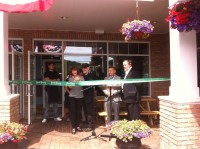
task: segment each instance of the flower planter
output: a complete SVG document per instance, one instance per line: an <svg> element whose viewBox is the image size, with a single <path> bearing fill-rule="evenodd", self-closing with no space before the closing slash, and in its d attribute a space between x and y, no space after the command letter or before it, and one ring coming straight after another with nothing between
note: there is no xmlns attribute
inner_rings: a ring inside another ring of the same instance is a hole
<svg viewBox="0 0 200 149"><path fill-rule="evenodd" d="M14 143L11 141L7 141L9 142L6 142L2 144L0 144L0 149L18 149L18 143Z"/></svg>
<svg viewBox="0 0 200 149"><path fill-rule="evenodd" d="M182 1L178 2L173 5L168 9L169 13L168 17L166 19L167 23L169 21L171 25L170 25L172 29L176 29L180 32L186 31L187 32L193 30L197 30L195 31L200 32L200 1L198 0L188 0L186 1Z"/></svg>
<svg viewBox="0 0 200 149"><path fill-rule="evenodd" d="M117 138L116 140L116 144L118 148L123 149L138 149L141 145L141 139L139 138L133 137L132 141L125 142Z"/></svg>
<svg viewBox="0 0 200 149"><path fill-rule="evenodd" d="M148 38L153 31L154 30L154 26L149 22L151 21L144 20L140 21L142 20L134 20L132 21L128 20L127 22L122 25L122 29L119 31L122 32L122 35L125 35L125 39L126 41L134 39L144 39Z"/></svg>

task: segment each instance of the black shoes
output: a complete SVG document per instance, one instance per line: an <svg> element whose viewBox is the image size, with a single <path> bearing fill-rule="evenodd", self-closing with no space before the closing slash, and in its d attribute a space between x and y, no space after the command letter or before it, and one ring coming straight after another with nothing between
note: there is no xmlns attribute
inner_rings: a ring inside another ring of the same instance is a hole
<svg viewBox="0 0 200 149"><path fill-rule="evenodd" d="M81 127L76 127L76 130L80 132L84 131L82 130Z"/></svg>
<svg viewBox="0 0 200 149"><path fill-rule="evenodd" d="M76 134L77 131L80 132L84 131L79 127L75 127L77 128L73 128L71 132L72 134Z"/></svg>
<svg viewBox="0 0 200 149"><path fill-rule="evenodd" d="M89 127L87 128L82 129L79 127L75 127L77 128L73 128L71 132L72 134L76 134L77 131L80 132L84 131L87 132L94 130L93 129Z"/></svg>
<svg viewBox="0 0 200 149"><path fill-rule="evenodd" d="M71 132L72 134L76 134L76 129L74 127Z"/></svg>
<svg viewBox="0 0 200 149"><path fill-rule="evenodd" d="M86 132L92 131L92 128L90 127L86 128L83 130Z"/></svg>

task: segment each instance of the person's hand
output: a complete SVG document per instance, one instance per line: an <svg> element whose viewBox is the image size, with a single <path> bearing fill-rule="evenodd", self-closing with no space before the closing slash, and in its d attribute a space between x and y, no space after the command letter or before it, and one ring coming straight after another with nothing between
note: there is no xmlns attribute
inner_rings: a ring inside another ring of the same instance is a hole
<svg viewBox="0 0 200 149"><path fill-rule="evenodd" d="M77 75L74 79L74 82L82 81L82 78L78 76Z"/></svg>

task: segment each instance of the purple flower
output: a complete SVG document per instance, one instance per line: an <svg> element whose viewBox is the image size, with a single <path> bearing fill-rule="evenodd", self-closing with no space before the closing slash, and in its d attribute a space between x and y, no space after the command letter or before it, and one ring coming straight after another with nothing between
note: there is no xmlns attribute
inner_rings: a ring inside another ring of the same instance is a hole
<svg viewBox="0 0 200 149"><path fill-rule="evenodd" d="M150 136L152 133L152 132L145 122L144 122L140 120L133 121L123 120L119 120L121 121L117 121L114 125L112 125L111 129L111 133L121 140L125 142L129 141L127 140L132 140L133 137L141 138L150 137Z"/></svg>
<svg viewBox="0 0 200 149"><path fill-rule="evenodd" d="M125 34L125 40L128 40L142 38L148 38L153 31L154 27L150 22L150 21L145 20L139 21L141 20L132 20L134 21L129 21L123 24L122 27L121 31L124 36ZM136 34L139 33L141 34Z"/></svg>
<svg viewBox="0 0 200 149"><path fill-rule="evenodd" d="M186 31L190 31L194 29L195 30L198 32L200 32L200 1L196 0L189 0L191 1L182 2L177 4L177 3L172 6L173 7L169 9L169 15L167 19L165 19L171 23L171 28L176 29L180 32ZM186 14L189 14L187 18L187 21L183 23L176 23L178 22L177 18L179 18L179 19ZM183 8L185 10L182 12ZM181 6L183 7L180 7ZM185 9L186 8L188 9ZM185 11L186 10L188 11Z"/></svg>

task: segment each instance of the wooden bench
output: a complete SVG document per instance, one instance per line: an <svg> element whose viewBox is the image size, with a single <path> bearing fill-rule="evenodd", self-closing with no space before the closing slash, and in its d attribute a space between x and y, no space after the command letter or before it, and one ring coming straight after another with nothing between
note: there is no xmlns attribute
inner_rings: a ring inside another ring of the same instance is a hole
<svg viewBox="0 0 200 149"><path fill-rule="evenodd" d="M151 111L150 104L150 102L157 102L157 99L149 97L142 97L141 99L141 103L144 103L144 105L142 104L140 104L141 112L140 114L142 115L146 115L148 116L150 125L154 126L153 125L153 119L157 119L158 114L159 116L159 111ZM107 112L103 111L104 112L98 112L98 116L103 117L104 117L106 121L107 117ZM118 114L121 116L126 116L127 114L127 112L126 111L122 111ZM97 102L102 102L100 103L104 102L103 97L99 98L97 98ZM122 107L126 105L123 104L121 105L120 104L120 108L122 106Z"/></svg>
<svg viewBox="0 0 200 149"><path fill-rule="evenodd" d="M158 114L159 116L159 111L141 111L141 113L139 114L143 115L152 116L152 118L157 119ZM108 113L104 111L102 112L98 112L98 115L102 117L106 117L105 118L106 121L107 114ZM122 111L118 114L121 116L127 116L128 115L127 111ZM150 124L153 125L153 122L152 124L150 120ZM112 115L114 115L113 112Z"/></svg>
<svg viewBox="0 0 200 149"><path fill-rule="evenodd" d="M141 113L139 114L144 115L152 115L156 116L159 115L159 111L141 111ZM101 116L107 116L107 112L103 111L104 112L98 112L98 115ZM124 116L128 115L129 114L125 111L121 111L119 114L119 115ZM156 119L157 119L157 117L153 118ZM113 113L112 114L113 116Z"/></svg>

